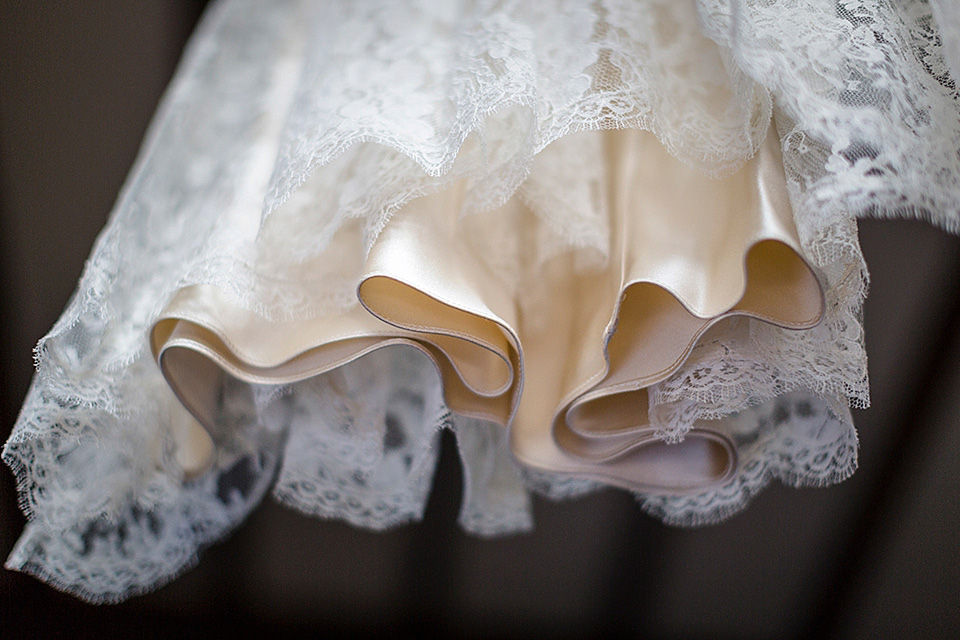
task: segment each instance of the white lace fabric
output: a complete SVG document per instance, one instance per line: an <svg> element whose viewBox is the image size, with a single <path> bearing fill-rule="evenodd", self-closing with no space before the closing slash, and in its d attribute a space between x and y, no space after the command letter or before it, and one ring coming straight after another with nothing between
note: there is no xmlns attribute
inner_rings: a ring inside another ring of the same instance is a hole
<svg viewBox="0 0 960 640"><path fill-rule="evenodd" d="M728 177L758 152L772 123L777 129L800 246L825 291L824 319L814 328L796 332L745 317L710 329L678 369L648 390L650 420L664 440L682 440L690 426L705 420L737 444L738 472L724 486L690 494L637 495L644 509L674 524L704 524L730 516L773 478L792 485L834 483L856 467L856 436L847 407L869 404L860 312L868 278L855 235L857 216L918 217L960 233L960 95L960 8L949 2L854 0L784 3L760 0L355 2L221 0L212 5L192 40L113 213L92 252L75 297L35 352L38 371L3 457L15 472L28 525L7 563L87 600L112 603L156 587L195 562L198 551L236 526L267 492L299 510L377 530L420 518L430 489L439 429L453 429L466 475L460 524L469 531L488 536L530 528L530 490L561 498L596 488L594 480L519 468L511 458L506 426L450 412L436 371L417 349L390 346L325 375L288 385L256 386L225 378L216 418L212 467L197 477L185 474L177 446L188 415L150 357L148 337L155 320L177 292L192 285L213 285L238 306L274 321L317 317L356 304L352 262L363 259L396 213L413 200L465 184L461 224L476 228L514 197L538 219L535 235L482 246L493 274L536 273L559 258L584 275L604 268L612 258L596 137L574 132L636 128L651 131L668 152L712 178ZM538 292L524 283L520 313L534 319Z"/></svg>

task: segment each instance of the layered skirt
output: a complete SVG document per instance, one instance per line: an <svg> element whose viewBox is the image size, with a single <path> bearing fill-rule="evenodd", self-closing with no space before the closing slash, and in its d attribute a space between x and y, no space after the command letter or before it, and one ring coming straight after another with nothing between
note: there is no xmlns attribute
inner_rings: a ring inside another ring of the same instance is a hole
<svg viewBox="0 0 960 640"><path fill-rule="evenodd" d="M773 478L792 485L821 485L845 479L856 467L857 440L849 409L869 403L860 314L868 278L855 235L858 215L920 217L960 231L959 14L948 2L819 2L785 6L761 1L339 2L221 0L207 10L71 303L37 350L37 374L3 457L15 472L28 525L7 563L92 602L117 601L163 584L196 560L198 550L236 527L267 493L300 511L379 530L422 517L443 428L454 431L463 465L462 528L483 536L529 530L531 493L567 498L608 484L634 492L643 509L671 524L704 525L732 515Z"/></svg>

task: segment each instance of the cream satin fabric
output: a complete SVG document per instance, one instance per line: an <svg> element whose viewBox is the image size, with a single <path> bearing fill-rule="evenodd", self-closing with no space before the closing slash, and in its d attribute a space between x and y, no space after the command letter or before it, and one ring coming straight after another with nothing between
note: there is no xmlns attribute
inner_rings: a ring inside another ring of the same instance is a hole
<svg viewBox="0 0 960 640"><path fill-rule="evenodd" d="M210 459L218 392L225 374L253 384L283 384L322 374L382 347L401 344L417 347L432 360L442 381L445 399L452 411L509 425L511 447L518 461L540 470L575 474L642 491L691 492L727 481L736 470L736 448L730 439L704 422L691 430L681 444L665 444L656 437L647 417L646 387L676 372L704 332L729 317L743 315L797 329L815 326L823 312L822 294L815 276L801 256L774 134L754 159L728 179L712 180L671 158L652 135L638 130L589 134L605 137L612 238L610 266L601 272L577 273L570 255L558 257L536 274L543 303L532 319L520 312L520 274L511 279L489 265L460 216L464 184L414 201L395 214L377 238L356 280L358 303L350 309L316 318L277 322L237 307L212 285L181 289L155 324L151 338L152 349L168 382L199 423L180 428L180 460L188 474L201 473ZM521 225L537 224L532 213L515 198L497 211L482 214L488 235L522 233Z"/></svg>
<svg viewBox="0 0 960 640"><path fill-rule="evenodd" d="M647 417L646 388L677 371L697 341L712 326L732 316L743 315L797 329L815 326L823 315L823 298L817 279L801 257L775 135L769 135L757 156L737 173L722 180L710 180L669 156L649 133L624 130L609 139L610 183L615 249L620 261L599 277L575 277L569 264L558 260L544 281L557 290L549 333L522 331L527 388L510 438L513 452L521 462L539 469L579 474L635 490L693 492L729 480L736 468L736 447L724 434L703 423L689 432L681 444L666 444L657 439ZM542 429L545 421L552 425L552 433ZM570 345L563 354L556 345Z"/></svg>

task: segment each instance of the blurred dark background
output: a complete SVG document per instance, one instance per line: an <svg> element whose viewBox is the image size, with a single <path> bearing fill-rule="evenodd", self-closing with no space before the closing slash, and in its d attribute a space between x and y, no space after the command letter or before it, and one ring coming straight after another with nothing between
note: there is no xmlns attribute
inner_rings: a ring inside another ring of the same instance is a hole
<svg viewBox="0 0 960 640"><path fill-rule="evenodd" d="M833 488L794 490L772 485L742 514L718 526L689 530L668 528L642 514L627 493L611 491L572 503L537 502L535 534L491 541L466 537L455 525L461 485L459 463L447 437L425 521L381 535L307 518L266 501L230 539L208 550L197 567L159 591L118 606L91 607L20 574L0 570L0 637L159 637L245 631L276 636L309 634L317 636L585 637L626 633L642 638L960 638L960 240L920 223L867 221L861 225L862 243L873 278L865 315L874 407L856 414L861 443L860 469L852 479ZM31 347L53 323L73 291L84 261L136 153L142 134L204 4L202 0L99 1L95 3L0 1L0 437L9 434L32 375ZM23 525L11 473L0 469L0 556L8 554Z"/></svg>

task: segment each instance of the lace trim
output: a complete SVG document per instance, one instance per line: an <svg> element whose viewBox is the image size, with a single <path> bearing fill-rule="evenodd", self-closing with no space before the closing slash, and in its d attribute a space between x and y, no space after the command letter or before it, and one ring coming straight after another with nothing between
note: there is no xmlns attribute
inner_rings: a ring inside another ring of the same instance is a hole
<svg viewBox="0 0 960 640"><path fill-rule="evenodd" d="M856 241L855 216L918 216L960 233L960 111L957 86L960 10L946 2L855 0L790 5L764 0L522 3L392 3L225 0L213 5L193 40L107 228L98 239L76 295L36 352L38 373L3 457L17 474L21 505L31 521L8 563L93 601L116 601L157 585L194 561L196 551L236 525L279 475L274 493L299 507L376 528L419 517L433 464L437 428L456 430L467 475L462 525L482 535L529 527L528 497L516 485L499 430L449 417L429 383L409 398L381 398L330 418L323 441L313 440L296 408L333 385L333 377L293 391L226 387L213 473L188 481L178 468L172 422L183 412L144 353L149 327L174 291L191 284L214 284L242 306L268 317L302 317L345 304L352 285L331 272L305 277L307 262L349 224L361 225L367 244L405 201L464 179L471 184L464 216L480 216L518 191L544 223L535 256L578 250L584 269L604 263L606 231L583 212L601 207L589 190L590 152L569 153L570 132L619 126L653 130L671 152L715 175L730 171L755 151L774 112L800 237L827 290L827 321L816 331L798 335L748 322L747 338L704 342L681 371L650 394L663 437L677 439L692 421L738 413L719 422L740 433L743 473L723 490L691 498L643 496L643 508L673 523L697 524L727 517L774 476L789 484L833 482L853 472L857 442L845 408L827 399L841 397L858 407L869 402L859 314L868 278ZM326 486L360 493L361 482L385 484L388 471L407 479L382 505L326 497ZM273 231L301 223L304 232L269 274L255 268L259 247L282 238ZM588 491L590 482L525 475L536 489L558 497ZM403 447L384 415L364 426L347 418L403 404ZM311 469L301 451L313 450L327 466ZM334 459L350 441L349 465Z"/></svg>

